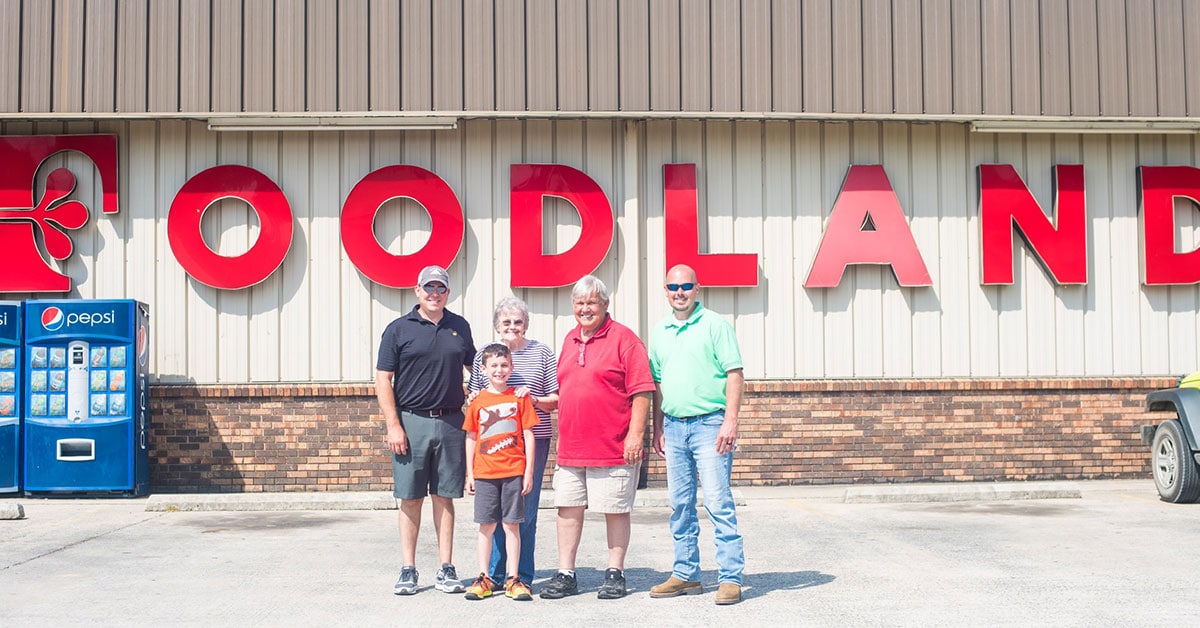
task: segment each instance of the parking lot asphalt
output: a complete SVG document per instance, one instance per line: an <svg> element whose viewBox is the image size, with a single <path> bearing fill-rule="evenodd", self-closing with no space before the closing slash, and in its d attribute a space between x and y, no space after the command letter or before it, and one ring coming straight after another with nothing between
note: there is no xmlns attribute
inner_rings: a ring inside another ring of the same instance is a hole
<svg viewBox="0 0 1200 628"><path fill-rule="evenodd" d="M747 555L744 602L727 608L713 605L716 577L711 526L701 517L704 595L650 600L647 590L670 575L672 548L662 491L640 491L626 573L631 593L621 600L596 600L606 554L602 515L588 515L578 561L581 595L559 600L512 601L502 597L473 602L431 588L437 560L428 503L418 549L421 592L404 598L391 593L400 563L394 502L380 494L272 495L238 498L259 507L187 508L218 496L157 495L149 499L3 499L3 505L23 509L25 518L0 520L0 623L11 626L118 625L382 626L545 625L576 627L633 623L660 626L704 626L735 622L741 626L1184 625L1200 614L1200 506L1161 503L1149 479L1055 483L739 488L739 520ZM457 501L455 561L464 579L477 572L470 500ZM556 567L554 510L540 510L535 593Z"/></svg>

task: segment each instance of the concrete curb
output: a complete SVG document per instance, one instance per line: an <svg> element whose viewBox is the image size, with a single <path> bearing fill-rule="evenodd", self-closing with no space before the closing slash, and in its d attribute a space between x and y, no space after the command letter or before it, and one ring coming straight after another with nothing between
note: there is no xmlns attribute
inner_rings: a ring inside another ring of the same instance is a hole
<svg viewBox="0 0 1200 628"><path fill-rule="evenodd" d="M874 486L852 486L845 489L844 503L917 503L1051 499L1077 499L1083 496L1078 486L1066 483L1041 482L1037 483L1010 483L922 484Z"/></svg>
<svg viewBox="0 0 1200 628"><path fill-rule="evenodd" d="M1000 483L894 484L887 485L755 487L734 490L735 504L745 506L749 501L767 499L791 499L805 501L831 501L851 504L892 503L922 503L1056 499L1080 499L1083 493L1076 484L1065 482L1010 482ZM282 493L158 494L148 497L145 510L149 512L202 511L387 510L396 510L395 500L389 492L286 492ZM635 499L635 508L666 508L670 506L669 493L665 488L638 490ZM548 489L542 492L540 509L554 509L554 492ZM0 509L0 518L17 518L24 515L6 517ZM702 506L702 496L697 503Z"/></svg>

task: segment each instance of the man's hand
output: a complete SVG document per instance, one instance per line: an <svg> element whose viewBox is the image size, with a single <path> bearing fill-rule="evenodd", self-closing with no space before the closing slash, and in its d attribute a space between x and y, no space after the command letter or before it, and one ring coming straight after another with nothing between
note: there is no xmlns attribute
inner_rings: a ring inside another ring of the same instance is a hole
<svg viewBox="0 0 1200 628"><path fill-rule="evenodd" d="M655 451L661 456L665 458L665 438L662 430L655 430L655 432L652 436L652 444Z"/></svg>
<svg viewBox="0 0 1200 628"><path fill-rule="evenodd" d="M631 433L626 439L624 445L624 459L627 464L635 464L641 461L644 456L643 434L639 432L635 434Z"/></svg>
<svg viewBox="0 0 1200 628"><path fill-rule="evenodd" d="M730 418L727 414L716 437L716 450L718 454L724 455L734 451L738 433L738 422L736 418Z"/></svg>
<svg viewBox="0 0 1200 628"><path fill-rule="evenodd" d="M408 454L409 447L406 434L403 428L398 425L394 427L389 426L387 435L387 439L389 450L395 454L403 456Z"/></svg>

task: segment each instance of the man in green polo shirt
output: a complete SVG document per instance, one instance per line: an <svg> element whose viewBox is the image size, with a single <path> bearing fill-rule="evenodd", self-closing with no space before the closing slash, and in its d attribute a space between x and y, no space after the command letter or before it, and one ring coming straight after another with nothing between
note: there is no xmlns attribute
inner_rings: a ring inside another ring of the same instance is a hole
<svg viewBox="0 0 1200 628"><path fill-rule="evenodd" d="M653 439L654 449L666 459L671 508L670 527L674 541L674 565L669 580L650 589L652 599L701 593L698 538L697 477L704 492L704 506L715 528L716 557L719 569L716 605L734 604L740 601L744 564L743 541L737 530L735 506L731 488L731 471L738 430L738 413L744 381L741 356L733 326L695 299L700 291L693 268L678 264L668 271L664 290L673 312L656 325L650 337L649 357L656 390L654 398Z"/></svg>

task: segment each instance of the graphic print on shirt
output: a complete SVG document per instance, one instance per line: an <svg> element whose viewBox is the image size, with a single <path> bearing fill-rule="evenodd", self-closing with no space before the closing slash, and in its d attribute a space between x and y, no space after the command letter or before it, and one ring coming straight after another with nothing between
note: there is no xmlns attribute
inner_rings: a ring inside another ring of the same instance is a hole
<svg viewBox="0 0 1200 628"><path fill-rule="evenodd" d="M513 402L505 402L485 407L480 409L479 422L479 451L486 455L493 455L507 448L520 446L518 437L521 429L517 420L518 405Z"/></svg>

